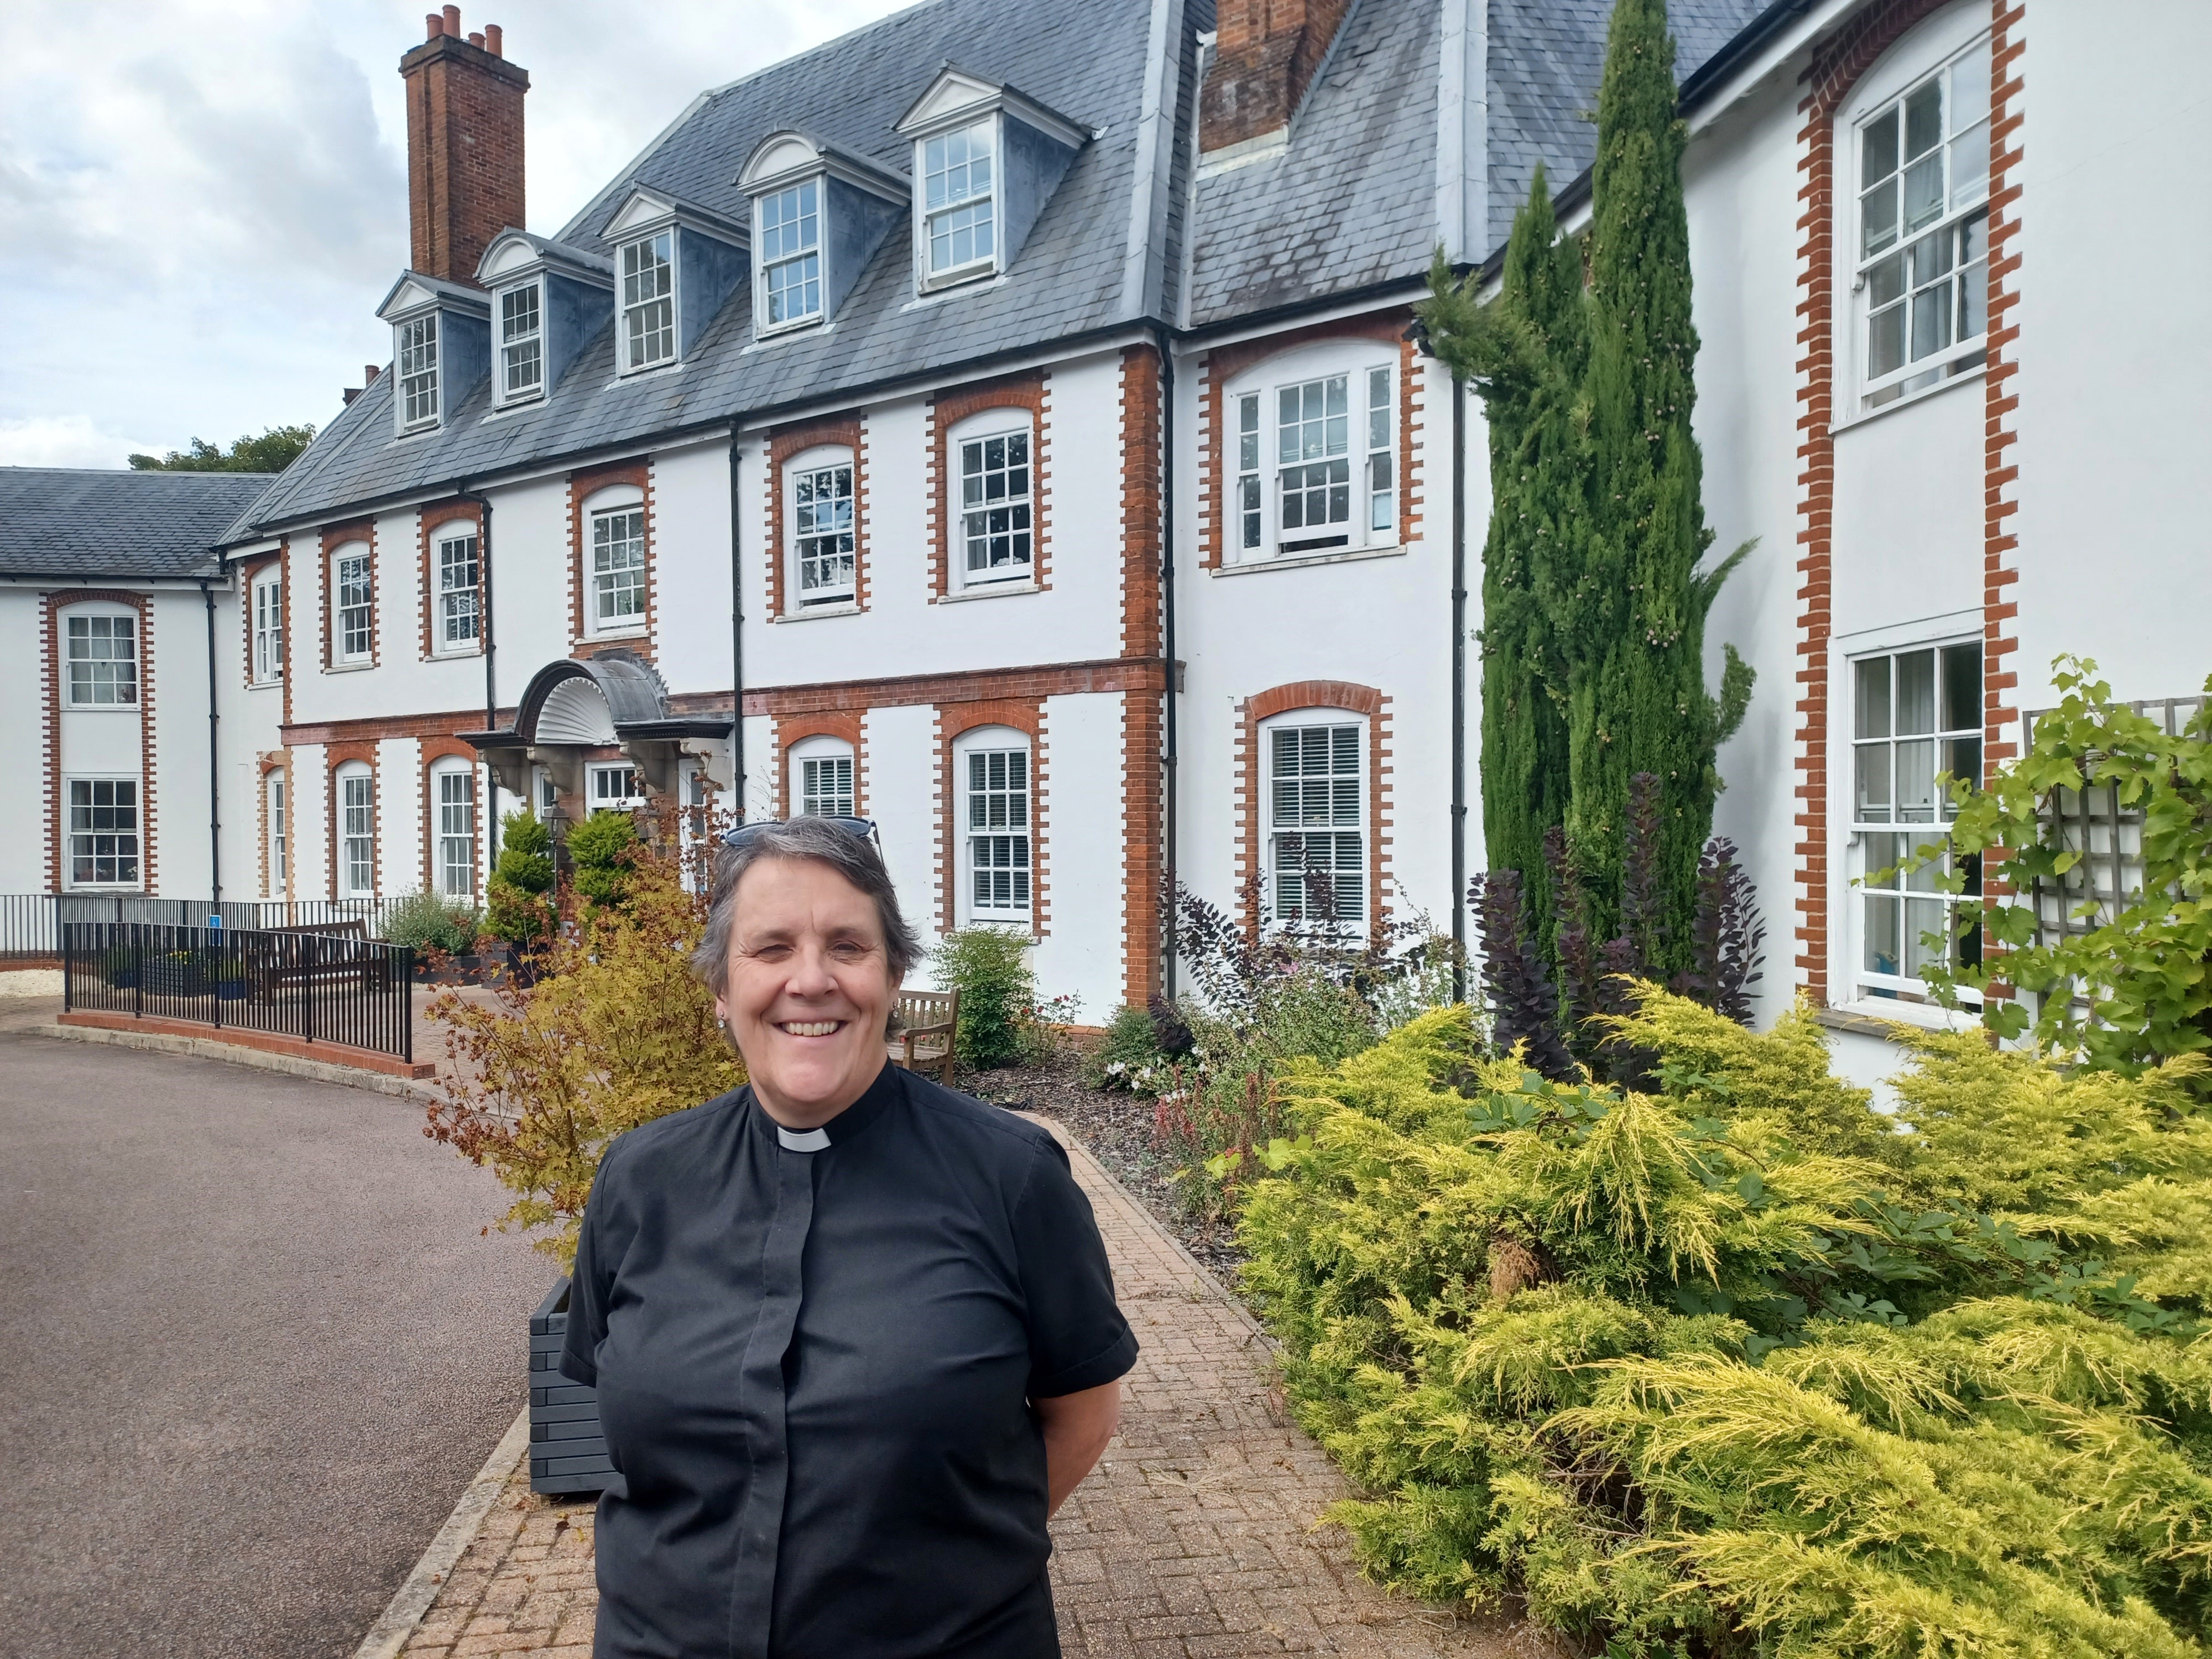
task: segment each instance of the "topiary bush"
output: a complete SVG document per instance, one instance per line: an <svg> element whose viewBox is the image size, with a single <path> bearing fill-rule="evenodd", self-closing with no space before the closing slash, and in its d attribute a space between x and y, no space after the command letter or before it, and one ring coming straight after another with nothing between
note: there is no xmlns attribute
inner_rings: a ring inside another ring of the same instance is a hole
<svg viewBox="0 0 2212 1659"><path fill-rule="evenodd" d="M2178 1056L2137 1075L2064 1071L1967 1034L1912 1033L1901 1126L1828 1073L1821 1033L1802 1006L1765 1034L1644 984L1614 1030L1652 1060L1650 1091L1547 1079L1484 1048L1463 1010L1429 1014L1338 1066L1286 1068L1284 1137L1257 1149L1260 1174L1240 1188L1244 1285L1281 1340L1286 1396L1363 1492L1334 1509L1371 1577L1414 1595L1483 1605L1517 1590L1534 1619L1631 1656L2196 1656L2212 1612L2212 1119L2195 1106L2204 1058Z"/></svg>
<svg viewBox="0 0 2212 1659"><path fill-rule="evenodd" d="M593 905L603 907L620 905L627 896L639 838L632 815L625 811L597 811L568 831L565 842L571 866L571 884L575 892Z"/></svg>
<svg viewBox="0 0 2212 1659"><path fill-rule="evenodd" d="M550 934L555 916L550 895L555 884L556 870L549 828L526 807L503 817L501 848L487 887L486 927L497 937L519 948L529 948Z"/></svg>

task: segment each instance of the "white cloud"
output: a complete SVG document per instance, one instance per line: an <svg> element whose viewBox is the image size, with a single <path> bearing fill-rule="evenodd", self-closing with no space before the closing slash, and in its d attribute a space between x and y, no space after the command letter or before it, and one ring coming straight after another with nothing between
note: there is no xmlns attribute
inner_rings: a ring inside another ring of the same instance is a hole
<svg viewBox="0 0 2212 1659"><path fill-rule="evenodd" d="M0 296L14 324L10 373L0 384L0 454L68 454L49 464L120 465L130 449L181 447L193 435L222 442L273 424L328 421L365 362L387 360L390 337L373 310L408 258L404 103L398 58L422 38L425 6L398 0L18 0L0 9ZM530 229L552 233L686 106L696 94L898 9L890 0L665 0L650 8L611 8L594 0L504 0L463 24L501 23L508 55L532 72L526 140Z"/></svg>

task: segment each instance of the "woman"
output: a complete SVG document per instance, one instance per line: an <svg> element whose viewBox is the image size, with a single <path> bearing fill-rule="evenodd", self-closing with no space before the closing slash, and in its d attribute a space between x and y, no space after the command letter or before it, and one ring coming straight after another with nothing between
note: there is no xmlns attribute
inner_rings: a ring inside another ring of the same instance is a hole
<svg viewBox="0 0 2212 1659"><path fill-rule="evenodd" d="M581 1227L562 1370L597 1390L608 1445L624 1486L602 1498L597 1529L598 1659L1048 1659L1060 1652L1046 1571L1048 1517L1104 1451L1137 1344L1116 1306L1102 1241L1061 1147L1038 1127L888 1064L884 1035L916 945L864 822L809 818L740 828L718 856L708 933L694 962L751 1078L748 1087L622 1135L603 1158Z"/></svg>

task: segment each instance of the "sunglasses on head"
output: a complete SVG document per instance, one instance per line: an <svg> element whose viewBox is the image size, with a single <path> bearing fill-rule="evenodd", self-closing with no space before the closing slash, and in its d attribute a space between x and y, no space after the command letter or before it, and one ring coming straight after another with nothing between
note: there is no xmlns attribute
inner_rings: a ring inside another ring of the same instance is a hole
<svg viewBox="0 0 2212 1659"><path fill-rule="evenodd" d="M807 821L822 823L840 830L859 840L880 846L873 820L846 816L810 815ZM736 848L769 830L795 820L758 820L739 825L726 832L721 839L726 847Z"/></svg>

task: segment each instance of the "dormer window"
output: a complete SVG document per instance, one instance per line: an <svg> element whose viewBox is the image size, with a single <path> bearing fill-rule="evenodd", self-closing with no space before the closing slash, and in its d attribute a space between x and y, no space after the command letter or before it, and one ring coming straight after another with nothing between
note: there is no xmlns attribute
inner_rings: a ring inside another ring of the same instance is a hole
<svg viewBox="0 0 2212 1659"><path fill-rule="evenodd" d="M675 306L674 233L672 228L625 245L621 251L622 297L627 368L637 370L672 361L675 356Z"/></svg>
<svg viewBox="0 0 2212 1659"><path fill-rule="evenodd" d="M925 291L1003 273L1010 267L1061 179L1091 137L1087 130L1015 91L947 64L895 127L913 143L915 184L915 253L918 285Z"/></svg>
<svg viewBox="0 0 2212 1659"><path fill-rule="evenodd" d="M398 325L396 331L401 428L409 429L435 423L439 417L439 385L438 317L434 312Z"/></svg>
<svg viewBox="0 0 2212 1659"><path fill-rule="evenodd" d="M987 119L925 142L923 148L928 273L933 279L951 276L994 260L993 179L995 122Z"/></svg>
<svg viewBox="0 0 2212 1659"><path fill-rule="evenodd" d="M812 319L822 311L822 286L820 277L818 184L811 180L763 198L760 204L761 260L767 295L767 322L773 326Z"/></svg>
<svg viewBox="0 0 2212 1659"><path fill-rule="evenodd" d="M908 181L854 152L789 130L773 134L757 146L735 182L752 198L756 336L822 325L832 318L911 198Z"/></svg>
<svg viewBox="0 0 2212 1659"><path fill-rule="evenodd" d="M502 399L515 399L538 395L544 390L544 349L542 306L539 287L534 283L505 291L499 297L500 323L501 385Z"/></svg>

